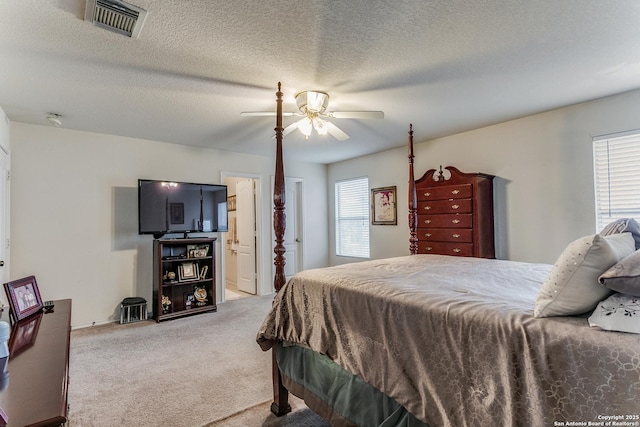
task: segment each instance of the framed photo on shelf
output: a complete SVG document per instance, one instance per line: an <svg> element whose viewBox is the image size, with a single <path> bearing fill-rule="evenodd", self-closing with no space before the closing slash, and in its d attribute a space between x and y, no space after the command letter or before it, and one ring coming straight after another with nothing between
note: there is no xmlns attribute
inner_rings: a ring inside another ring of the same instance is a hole
<svg viewBox="0 0 640 427"><path fill-rule="evenodd" d="M193 245L188 245L187 248L188 257L191 258L202 258L207 256L208 255L209 247L208 245L203 246Z"/></svg>
<svg viewBox="0 0 640 427"><path fill-rule="evenodd" d="M9 282L3 284L6 292L13 318L17 321L25 318L42 310L43 306L42 301L37 284L35 276L30 276Z"/></svg>
<svg viewBox="0 0 640 427"><path fill-rule="evenodd" d="M193 294L194 293L185 293L183 299L184 297L184 308L186 309L190 309L194 307L195 305L195 298Z"/></svg>
<svg viewBox="0 0 640 427"><path fill-rule="evenodd" d="M180 264L178 271L179 275L179 281L184 281L197 280L199 277L198 264L194 262L192 263L184 263Z"/></svg>
<svg viewBox="0 0 640 427"><path fill-rule="evenodd" d="M373 225L397 225L396 189L396 186L388 186L390 187L372 188L371 191L371 216Z"/></svg>
<svg viewBox="0 0 640 427"><path fill-rule="evenodd" d="M204 265L200 271L200 275L199 276L200 280L205 280L207 275L208 270L208 266L206 265Z"/></svg>

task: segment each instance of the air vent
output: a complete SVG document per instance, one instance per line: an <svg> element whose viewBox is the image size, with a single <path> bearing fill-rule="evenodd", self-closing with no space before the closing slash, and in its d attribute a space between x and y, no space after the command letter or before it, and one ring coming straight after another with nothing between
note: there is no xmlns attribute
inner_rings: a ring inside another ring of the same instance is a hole
<svg viewBox="0 0 640 427"><path fill-rule="evenodd" d="M113 0L86 0L85 20L92 22L97 26L134 38L138 38L148 12L136 6L127 3L123 1Z"/></svg>

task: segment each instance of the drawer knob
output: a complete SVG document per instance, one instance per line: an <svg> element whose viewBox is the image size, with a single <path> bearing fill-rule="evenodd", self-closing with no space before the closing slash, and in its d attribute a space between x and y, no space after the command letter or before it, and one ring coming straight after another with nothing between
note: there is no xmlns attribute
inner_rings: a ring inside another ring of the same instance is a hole
<svg viewBox="0 0 640 427"><path fill-rule="evenodd" d="M458 190L452 190L452 191L451 193L455 195L459 194L460 191Z"/></svg>
<svg viewBox="0 0 640 427"><path fill-rule="evenodd" d="M432 251L433 248L431 247L426 247L426 249L425 247L426 251Z"/></svg>
<svg viewBox="0 0 640 427"><path fill-rule="evenodd" d="M426 210L430 210L431 208L431 206L425 206L424 209Z"/></svg>
<svg viewBox="0 0 640 427"><path fill-rule="evenodd" d="M451 222L455 224L457 224L461 221L458 219L453 219Z"/></svg>
<svg viewBox="0 0 640 427"><path fill-rule="evenodd" d="M455 210L459 209L460 206L457 204L455 204L450 207L453 207L451 208Z"/></svg>
<svg viewBox="0 0 640 427"><path fill-rule="evenodd" d="M452 237L458 239L456 238L460 238L460 234L453 234Z"/></svg>
<svg viewBox="0 0 640 427"><path fill-rule="evenodd" d="M433 235L431 233L425 233L425 237L429 238Z"/></svg>
<svg viewBox="0 0 640 427"><path fill-rule="evenodd" d="M454 248L453 251L455 253L460 253L461 251L462 250L458 248Z"/></svg>
<svg viewBox="0 0 640 427"><path fill-rule="evenodd" d="M429 192L425 192L424 195L426 197L428 197L432 194Z"/></svg>
<svg viewBox="0 0 640 427"><path fill-rule="evenodd" d="M432 220L428 219L424 221L426 225L427 224L430 224L432 222L430 221Z"/></svg>

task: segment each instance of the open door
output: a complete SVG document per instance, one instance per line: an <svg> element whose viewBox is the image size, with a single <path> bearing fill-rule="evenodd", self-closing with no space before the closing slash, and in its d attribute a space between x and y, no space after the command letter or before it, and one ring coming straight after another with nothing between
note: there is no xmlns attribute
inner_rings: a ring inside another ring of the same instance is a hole
<svg viewBox="0 0 640 427"><path fill-rule="evenodd" d="M238 181L236 185L236 202L237 236L238 240L237 251L237 284L238 290L252 294L257 294L256 265L256 229L255 208L254 185L253 179L244 179Z"/></svg>

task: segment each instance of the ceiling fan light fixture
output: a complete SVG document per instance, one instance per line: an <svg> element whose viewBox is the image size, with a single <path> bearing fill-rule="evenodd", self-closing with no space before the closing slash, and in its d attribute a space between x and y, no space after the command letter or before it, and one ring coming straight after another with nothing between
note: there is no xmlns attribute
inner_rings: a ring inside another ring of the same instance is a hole
<svg viewBox="0 0 640 427"><path fill-rule="evenodd" d="M300 91L295 96L296 104L298 108L299 112L283 112L281 116L297 116L303 118L290 124L283 131L283 137L297 129L308 139L314 129L320 135L330 135L339 141L347 140L350 137L330 120L324 120L323 118L383 119L385 114L381 111L327 111L329 100L329 96L326 92L318 91ZM242 116L274 116L277 114L272 111L248 111L239 113Z"/></svg>
<svg viewBox="0 0 640 427"><path fill-rule="evenodd" d="M295 95L297 106L301 113L305 114L312 113L317 113L321 114L325 112L329 102L329 96L327 93L318 91L303 91Z"/></svg>
<svg viewBox="0 0 640 427"><path fill-rule="evenodd" d="M312 121L309 117L305 117L305 118L299 121L298 124L298 128L303 135L307 138L309 137L312 131L313 125Z"/></svg>
<svg viewBox="0 0 640 427"><path fill-rule="evenodd" d="M316 117L313 121L313 126L316 131L319 135L325 135L328 133L328 129L324 120L317 118Z"/></svg>

